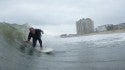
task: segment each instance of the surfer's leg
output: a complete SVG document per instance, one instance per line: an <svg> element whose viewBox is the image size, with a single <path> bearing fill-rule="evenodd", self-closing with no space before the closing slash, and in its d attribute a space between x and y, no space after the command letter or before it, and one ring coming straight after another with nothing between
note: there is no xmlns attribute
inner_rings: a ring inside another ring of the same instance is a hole
<svg viewBox="0 0 125 70"><path fill-rule="evenodd" d="M40 37L38 40L41 48L42 48L42 41Z"/></svg>
<svg viewBox="0 0 125 70"><path fill-rule="evenodd" d="M36 45L37 41L37 39L34 39L33 37L33 49Z"/></svg>

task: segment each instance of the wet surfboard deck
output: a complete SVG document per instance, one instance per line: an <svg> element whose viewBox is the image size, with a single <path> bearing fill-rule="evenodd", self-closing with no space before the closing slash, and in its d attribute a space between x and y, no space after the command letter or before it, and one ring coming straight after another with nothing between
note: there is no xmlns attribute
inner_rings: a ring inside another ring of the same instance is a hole
<svg viewBox="0 0 125 70"><path fill-rule="evenodd" d="M36 50L42 53L50 53L54 51L54 49L50 48L45 48L39 49L41 48L35 48Z"/></svg>
<svg viewBox="0 0 125 70"><path fill-rule="evenodd" d="M25 41L21 44L24 46L28 48L34 49L39 52L42 53L50 53L54 51L54 49L50 48L42 47L44 48L40 49L40 45L39 47L37 44L35 48L32 47L32 43L30 42L25 42Z"/></svg>

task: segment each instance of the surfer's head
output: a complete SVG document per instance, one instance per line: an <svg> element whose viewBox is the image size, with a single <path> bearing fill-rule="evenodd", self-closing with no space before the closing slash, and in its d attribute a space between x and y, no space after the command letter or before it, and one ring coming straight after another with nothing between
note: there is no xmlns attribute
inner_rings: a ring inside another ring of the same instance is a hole
<svg viewBox="0 0 125 70"><path fill-rule="evenodd" d="M35 33L35 29L32 27L30 27L29 30L31 33Z"/></svg>

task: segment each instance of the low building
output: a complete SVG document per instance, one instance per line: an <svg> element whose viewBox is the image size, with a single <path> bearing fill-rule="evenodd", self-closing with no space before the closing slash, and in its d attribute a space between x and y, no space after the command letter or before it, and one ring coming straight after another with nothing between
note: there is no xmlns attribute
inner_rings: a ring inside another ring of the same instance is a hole
<svg viewBox="0 0 125 70"><path fill-rule="evenodd" d="M125 23L121 23L116 25L110 24L99 26L95 29L95 32L101 32L114 30L125 29Z"/></svg>
<svg viewBox="0 0 125 70"><path fill-rule="evenodd" d="M103 26L99 26L94 30L97 32L102 32L107 31L107 29L106 25L101 25Z"/></svg>
<svg viewBox="0 0 125 70"><path fill-rule="evenodd" d="M125 23L121 23L119 24L118 25L118 29L125 29Z"/></svg>

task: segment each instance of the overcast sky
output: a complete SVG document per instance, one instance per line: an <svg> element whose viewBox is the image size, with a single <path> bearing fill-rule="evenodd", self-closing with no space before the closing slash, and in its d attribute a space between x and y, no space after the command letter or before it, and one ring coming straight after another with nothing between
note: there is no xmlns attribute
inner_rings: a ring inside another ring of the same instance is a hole
<svg viewBox="0 0 125 70"><path fill-rule="evenodd" d="M3 21L12 23L16 23L20 24L27 23L36 27L37 26L45 31L45 33L52 34L56 34L71 33L75 33L75 22L80 19L83 18L91 18L94 22L95 26L97 26L105 24L116 24L120 23L125 22L125 14L124 16L125 10L125 0L88 0L0 0L0 22L4 22Z"/></svg>

